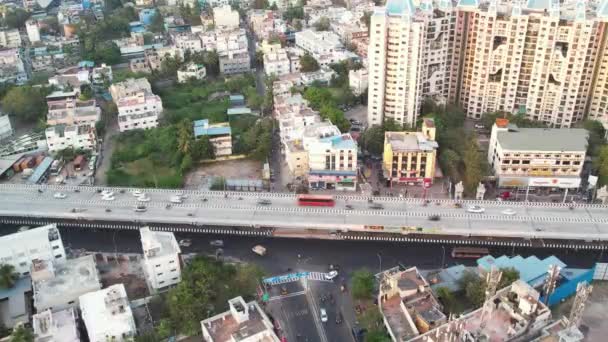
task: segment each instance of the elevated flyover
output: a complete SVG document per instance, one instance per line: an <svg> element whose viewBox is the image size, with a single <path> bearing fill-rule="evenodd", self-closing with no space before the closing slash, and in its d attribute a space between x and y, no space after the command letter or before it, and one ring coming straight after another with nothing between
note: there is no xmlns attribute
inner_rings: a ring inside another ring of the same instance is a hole
<svg viewBox="0 0 608 342"><path fill-rule="evenodd" d="M572 209L567 205L559 203L478 201L460 201L462 208L458 208L453 200L432 200L429 204L420 199L406 199L394 197L374 197L373 202L383 204L384 210L369 209L368 197L353 195L337 195L335 207L316 207L298 206L295 194L283 193L255 193L146 189L0 184L0 222L22 224L52 223L93 228L124 228L148 225L162 229L181 231L217 232L222 229L235 228L243 234L258 235L270 235L275 230L304 230L329 231L352 239L387 239L397 241L430 240L441 237L442 241L493 241L499 244L503 241L520 241L525 245L539 240L556 247L573 241L603 247L608 238L608 206L593 204L577 204ZM132 192L140 189L150 198L149 202L138 202ZM115 201L104 201L100 193L101 189L115 192ZM187 197L182 204L169 203L170 196L183 193ZM465 209L471 205L479 205L485 209L485 213L470 213ZM147 206L146 212L135 212L134 207L139 204ZM61 199L53 198L56 192L66 193L67 198ZM271 205L262 205L257 202L262 198L270 200ZM514 216L503 213L507 208L515 211ZM429 220L431 215L440 215L439 221ZM347 210L346 205L352 206L352 210Z"/></svg>

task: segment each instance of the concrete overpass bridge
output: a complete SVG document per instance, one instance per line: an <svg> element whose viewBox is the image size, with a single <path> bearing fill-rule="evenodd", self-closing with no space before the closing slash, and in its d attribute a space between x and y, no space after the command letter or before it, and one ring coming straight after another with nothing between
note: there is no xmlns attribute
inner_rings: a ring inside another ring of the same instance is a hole
<svg viewBox="0 0 608 342"><path fill-rule="evenodd" d="M22 224L57 223L62 226L119 229L133 229L145 225L164 230L209 233L219 233L262 236L279 235L286 232L303 232L308 235L363 240L382 240L400 242L419 242L503 245L561 248L571 247L589 249L604 249L608 244L608 206L596 204L578 204L572 209L567 205L559 203L476 201L461 201L462 208L457 208L453 200L434 200L427 204L422 199L406 199L394 197L374 197L373 202L382 204L383 210L369 208L368 197L353 195L337 195L335 207L304 207L297 204L296 195L287 193L254 193L121 188L2 184L0 188L0 222ZM149 198L149 202L139 202L132 192L141 189ZM115 192L114 201L102 200L101 189ZM181 193L187 196L182 204L170 203L170 197ZM465 209L471 205L478 205L485 209L485 213L470 213ZM146 212L135 212L134 208L139 204L147 206ZM68 196L62 200L53 196L59 191ZM271 200L271 205L258 204L259 199ZM440 215L440 221L429 220L430 215ZM509 216L504 213L507 208L515 213Z"/></svg>

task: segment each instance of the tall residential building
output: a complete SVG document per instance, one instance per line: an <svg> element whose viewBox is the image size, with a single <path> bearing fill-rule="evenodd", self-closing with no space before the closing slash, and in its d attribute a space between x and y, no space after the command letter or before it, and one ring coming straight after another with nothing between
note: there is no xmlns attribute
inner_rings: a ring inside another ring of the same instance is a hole
<svg viewBox="0 0 608 342"><path fill-rule="evenodd" d="M414 123L418 113L422 95L422 68L424 31L425 26L421 18L416 16L416 8L411 0L388 0L386 7L376 7L370 21L370 43L368 53L369 81L368 100L368 121L371 125L382 124L384 118L393 118L399 123Z"/></svg>
<svg viewBox="0 0 608 342"><path fill-rule="evenodd" d="M530 119L541 121L553 127L568 127L587 116L608 123L608 52L606 48L608 37L608 0L389 0L386 7L376 8L371 18L369 54L369 96L368 119L371 124L379 124L386 118L393 118L400 123L415 123L422 100L432 98L439 102L460 104L470 118L479 119L484 113L499 111L524 115Z"/></svg>

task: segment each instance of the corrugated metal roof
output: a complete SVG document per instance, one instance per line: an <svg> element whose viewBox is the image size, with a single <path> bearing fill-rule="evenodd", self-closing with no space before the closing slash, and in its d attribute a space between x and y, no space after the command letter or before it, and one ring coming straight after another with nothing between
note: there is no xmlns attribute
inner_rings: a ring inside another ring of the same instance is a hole
<svg viewBox="0 0 608 342"><path fill-rule="evenodd" d="M555 265L561 267L562 269L567 265L553 255L541 260L534 256L524 258L518 255L514 257L502 256L498 258L494 258L490 254L477 260L478 266L487 271L489 271L493 265L499 269L504 268L514 268L520 273L520 279L528 283L532 282L545 275L550 265Z"/></svg>
<svg viewBox="0 0 608 342"><path fill-rule="evenodd" d="M29 183L36 184L39 182L42 177L50 167L51 166L54 159L51 157L45 157L44 159L38 166L28 180Z"/></svg>

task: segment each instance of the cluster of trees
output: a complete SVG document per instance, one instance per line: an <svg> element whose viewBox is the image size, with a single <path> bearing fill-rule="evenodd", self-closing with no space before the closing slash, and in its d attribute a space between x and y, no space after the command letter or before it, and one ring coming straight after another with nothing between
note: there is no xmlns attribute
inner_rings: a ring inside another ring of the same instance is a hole
<svg viewBox="0 0 608 342"><path fill-rule="evenodd" d="M361 140L363 148L368 152L373 155L379 156L383 154L385 132L406 131L410 129L410 127L406 125L402 125L398 124L395 120L391 118L384 119L383 125L374 125L367 129L362 136Z"/></svg>
<svg viewBox="0 0 608 342"><path fill-rule="evenodd" d="M485 300L486 281L473 271L469 271L464 273L458 284L463 291L466 298L477 308L481 306ZM518 271L513 268L501 268L502 276L497 288L498 290L507 287L517 280L518 280L520 276Z"/></svg>
<svg viewBox="0 0 608 342"><path fill-rule="evenodd" d="M201 18L200 20L201 9L200 5L198 1L194 1L194 6L184 5L180 5L179 12L181 16L187 24L194 25L201 25Z"/></svg>
<svg viewBox="0 0 608 342"><path fill-rule="evenodd" d="M272 118L265 118L254 121L255 123L237 137L234 146L235 153L240 154L246 154L255 159L261 161L265 161L271 151L272 133L274 122Z"/></svg>
<svg viewBox="0 0 608 342"><path fill-rule="evenodd" d="M40 120L44 120L47 109L46 97L50 92L52 88L25 86L19 87L11 87L1 101L3 111L13 116L18 120L22 122L36 122Z"/></svg>
<svg viewBox="0 0 608 342"><path fill-rule="evenodd" d="M327 88L323 87L310 86L304 92L304 98L309 101L311 107L319 112L321 117L330 121L339 128L341 132L347 132L350 128L350 122L345 117L343 111L338 108L338 104L332 95L331 91Z"/></svg>
<svg viewBox="0 0 608 342"><path fill-rule="evenodd" d="M365 342L390 342L390 339L385 329L382 315L377 306L368 306L362 313L358 315L357 319L362 328L367 330L365 337ZM367 269L362 269L354 272L351 281L351 291L353 298L362 301L371 300L373 297L375 289L375 279L373 274Z"/></svg>
<svg viewBox="0 0 608 342"><path fill-rule="evenodd" d="M330 29L330 22L329 18L325 17L321 17L318 21L313 24L313 25L317 31L329 31Z"/></svg>
<svg viewBox="0 0 608 342"><path fill-rule="evenodd" d="M485 156L480 151L477 141L477 137L474 132L467 134L464 129L465 114L459 107L451 105L443 106L438 106L428 99L423 105L422 112L425 117L433 118L435 122L437 140L439 145L439 162L442 169L450 178L454 183L462 181L464 186L465 194L470 195L475 194L477 186L482 179L488 172L488 166Z"/></svg>
<svg viewBox="0 0 608 342"><path fill-rule="evenodd" d="M375 280L373 274L369 270L364 269L358 270L353 273L351 281L351 292L354 298L361 300L366 299L370 299L373 297L374 287Z"/></svg>
<svg viewBox="0 0 608 342"><path fill-rule="evenodd" d="M182 271L182 281L163 298L166 309L165 316L160 322L156 330L157 336L162 339L167 338L177 332L188 335L197 335L200 331L200 321L206 318L227 310L227 303L228 299L241 295L247 300L251 300L255 292L258 282L264 275L263 271L257 266L250 264L228 264L211 258L199 256L192 260L190 264Z"/></svg>
<svg viewBox="0 0 608 342"><path fill-rule="evenodd" d="M6 10L2 16L0 16L0 26L9 28L10 29L19 29L25 27L25 22L30 18L31 13L20 8L11 8Z"/></svg>
<svg viewBox="0 0 608 342"><path fill-rule="evenodd" d="M301 72L313 72L319 70L320 67L318 63L315 58L310 55L309 53L306 53L300 57Z"/></svg>
<svg viewBox="0 0 608 342"><path fill-rule="evenodd" d="M128 36L130 32L129 22L138 20L138 16L132 7L119 7L110 14L105 16L103 20L96 20L91 17L86 17L81 22L78 28L78 34L80 39L81 53L82 59L92 60L98 63L116 64L121 62L121 58L120 49L110 40Z"/></svg>

